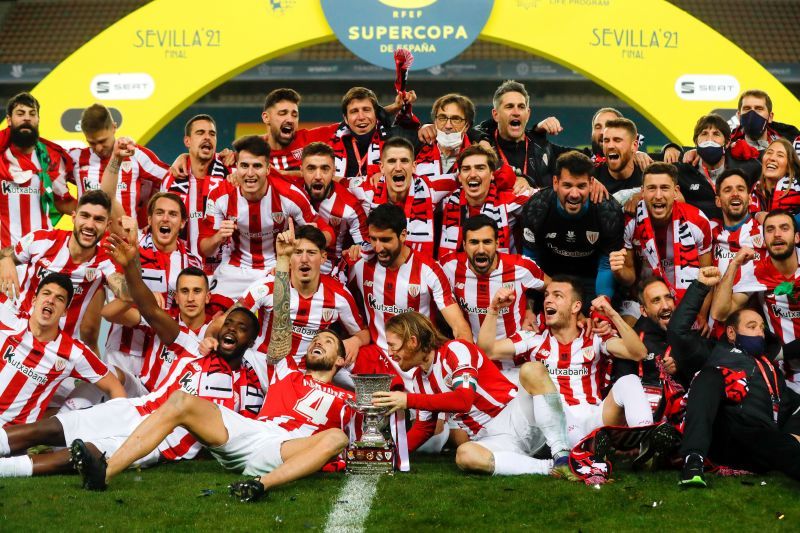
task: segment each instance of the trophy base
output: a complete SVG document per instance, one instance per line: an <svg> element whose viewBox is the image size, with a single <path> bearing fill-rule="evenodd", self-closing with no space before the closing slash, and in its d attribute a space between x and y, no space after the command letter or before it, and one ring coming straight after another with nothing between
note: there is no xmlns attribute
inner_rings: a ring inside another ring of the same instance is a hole
<svg viewBox="0 0 800 533"><path fill-rule="evenodd" d="M383 445L377 445L370 443L355 442L346 448L346 472L352 474L392 474L394 471L395 452L395 447L393 443L388 442Z"/></svg>

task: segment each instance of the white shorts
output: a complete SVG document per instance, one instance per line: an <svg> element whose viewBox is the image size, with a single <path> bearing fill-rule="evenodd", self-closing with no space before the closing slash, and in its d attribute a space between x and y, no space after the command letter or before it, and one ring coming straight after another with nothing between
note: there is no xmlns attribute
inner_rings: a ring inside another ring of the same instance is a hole
<svg viewBox="0 0 800 533"><path fill-rule="evenodd" d="M211 291L212 295L217 294L235 301L244 295L249 286L261 279L266 277L268 270L254 269L246 267L235 267L228 264L221 264L216 270L211 281Z"/></svg>
<svg viewBox="0 0 800 533"><path fill-rule="evenodd" d="M66 444L70 445L75 439L80 439L95 446L109 458L126 441L128 437L146 417L141 415L127 398L117 398L87 409L55 414L62 426ZM159 452L155 450L143 458L135 462L133 466L149 466L158 462Z"/></svg>
<svg viewBox="0 0 800 533"><path fill-rule="evenodd" d="M573 447L587 435L596 429L603 426L602 414L603 410L602 404L598 405L586 404L582 404L572 406L564 405L564 409L566 418L569 446Z"/></svg>
<svg viewBox="0 0 800 533"><path fill-rule="evenodd" d="M228 439L226 443L220 446L207 448L220 464L227 469L241 472L245 475L251 476L260 475L270 472L284 463L280 452L283 442L304 436L292 431L287 430L270 421L261 421L247 418L223 406L218 406L228 433Z"/></svg>
<svg viewBox="0 0 800 533"><path fill-rule="evenodd" d="M104 360L108 366L115 366L135 376L139 376L143 367L144 359L141 355L133 355L117 350L113 350L106 352Z"/></svg>
<svg viewBox="0 0 800 533"><path fill-rule="evenodd" d="M489 422L472 440L494 453L502 451L512 452L532 456L546 444L545 437L536 425L532 397L524 388L520 388L517 394L496 417Z"/></svg>
<svg viewBox="0 0 800 533"><path fill-rule="evenodd" d="M80 381L78 383L60 408L59 413L74 410L82 410L111 400L96 385L86 382ZM123 385L127 398L134 398L143 396L149 393L145 388L140 379L117 367L115 370L124 375L124 381Z"/></svg>

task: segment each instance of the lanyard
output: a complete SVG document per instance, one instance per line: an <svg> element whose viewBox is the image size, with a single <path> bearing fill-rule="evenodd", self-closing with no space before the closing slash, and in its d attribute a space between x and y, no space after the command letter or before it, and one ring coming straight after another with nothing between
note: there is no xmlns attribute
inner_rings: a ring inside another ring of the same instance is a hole
<svg viewBox="0 0 800 533"><path fill-rule="evenodd" d="M714 192L716 193L716 191L715 184L710 175L710 173L704 164L701 161L700 166L701 168L706 177L707 181L711 187Z"/></svg>
<svg viewBox="0 0 800 533"><path fill-rule="evenodd" d="M495 144L496 150L498 154L504 163L510 165L507 158L501 148L499 142L498 131L495 131L494 138L495 136ZM522 170L522 175L527 176L528 160L528 145L529 141L526 135L525 137L525 151L523 159L524 161L524 166Z"/></svg>
<svg viewBox="0 0 800 533"><path fill-rule="evenodd" d="M367 159L369 155L369 144L367 150L363 157L361 155L356 141L354 137L351 137L351 142L355 157L358 163L358 172L357 176L361 176L365 175L367 171L365 163L367 163ZM364 168L364 174L362 174L362 168Z"/></svg>
<svg viewBox="0 0 800 533"><path fill-rule="evenodd" d="M777 374L773 366L768 360L764 359L764 362L770 370L772 374L775 388L773 389L773 383L769 380L760 360L762 358L754 358L755 362L767 386L773 405L773 416L776 423L777 423L780 401L779 385L778 383Z"/></svg>

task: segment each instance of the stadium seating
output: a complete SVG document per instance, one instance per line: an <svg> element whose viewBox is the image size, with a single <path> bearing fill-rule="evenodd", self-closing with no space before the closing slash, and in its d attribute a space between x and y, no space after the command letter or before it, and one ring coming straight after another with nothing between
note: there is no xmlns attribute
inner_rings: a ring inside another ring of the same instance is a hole
<svg viewBox="0 0 800 533"><path fill-rule="evenodd" d="M104 29L129 13L147 3L145 0L117 0L113 2L106 0L67 0L55 2L44 0L25 0L16 2L8 10L0 28L3 38L0 42L0 63L58 63Z"/></svg>

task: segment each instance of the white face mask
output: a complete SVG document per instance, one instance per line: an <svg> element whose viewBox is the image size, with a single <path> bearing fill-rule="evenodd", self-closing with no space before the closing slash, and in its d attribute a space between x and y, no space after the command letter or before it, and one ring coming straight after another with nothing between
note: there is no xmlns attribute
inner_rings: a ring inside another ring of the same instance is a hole
<svg viewBox="0 0 800 533"><path fill-rule="evenodd" d="M457 132L447 133L443 131L437 129L437 142L442 148L449 149L454 149L460 147L462 143L462 132Z"/></svg>

